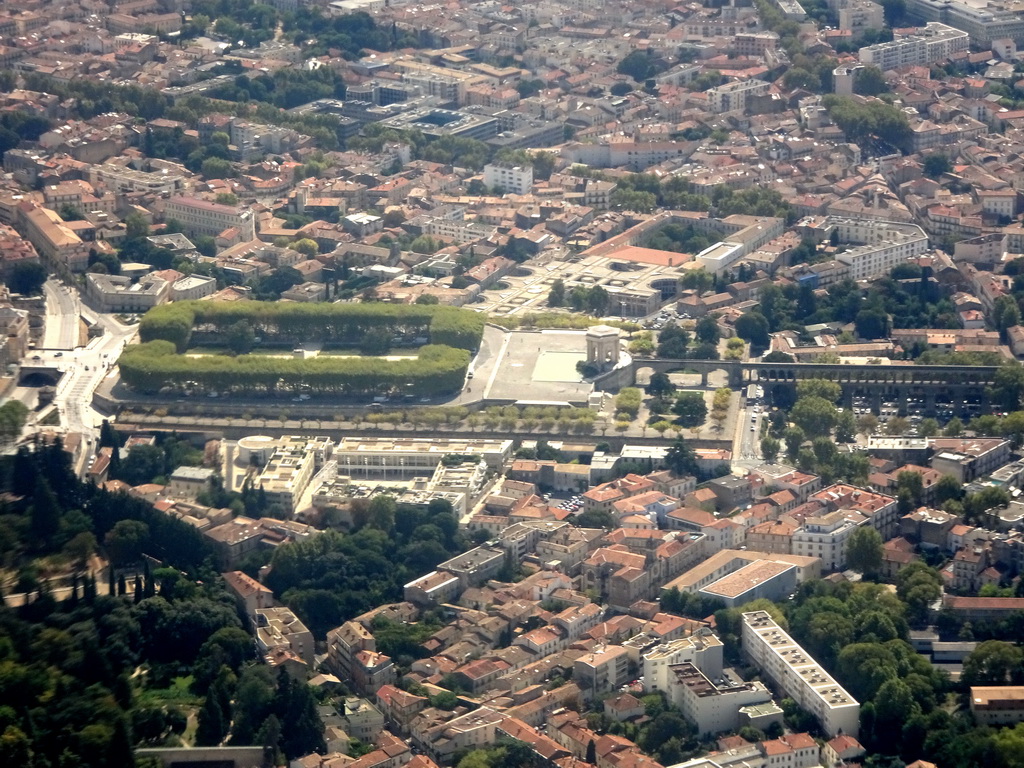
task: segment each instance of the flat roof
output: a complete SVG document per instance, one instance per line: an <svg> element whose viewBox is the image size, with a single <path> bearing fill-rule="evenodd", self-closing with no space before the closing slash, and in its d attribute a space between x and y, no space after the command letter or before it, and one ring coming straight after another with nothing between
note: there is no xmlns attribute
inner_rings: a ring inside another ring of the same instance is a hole
<svg viewBox="0 0 1024 768"><path fill-rule="evenodd" d="M729 598L734 598L784 573L796 568L796 566L788 563L768 560L770 561L755 561L705 587L701 591Z"/></svg>

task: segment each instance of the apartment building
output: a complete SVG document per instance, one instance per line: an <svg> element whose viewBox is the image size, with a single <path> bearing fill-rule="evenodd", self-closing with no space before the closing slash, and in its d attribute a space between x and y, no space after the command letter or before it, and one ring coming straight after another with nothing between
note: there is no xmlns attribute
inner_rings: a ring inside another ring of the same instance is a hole
<svg viewBox="0 0 1024 768"><path fill-rule="evenodd" d="M699 735L704 736L737 730L741 725L740 709L748 706L771 703L772 699L771 693L761 682L743 683L726 682L722 677L714 681L692 663L684 663L671 667L671 683L667 692L671 700L696 727Z"/></svg>
<svg viewBox="0 0 1024 768"><path fill-rule="evenodd" d="M256 630L256 642L262 656L280 648L286 648L300 658L312 669L314 662L314 643L312 634L290 609L283 607L257 608L253 616Z"/></svg>
<svg viewBox="0 0 1024 768"><path fill-rule="evenodd" d="M887 495L872 492L855 486L836 484L811 495L808 500L822 502L831 511L843 509L859 513L869 520L871 525L879 531L883 539L889 539L896 535L899 525L899 517L897 500Z"/></svg>
<svg viewBox="0 0 1024 768"><path fill-rule="evenodd" d="M761 598L777 601L784 600L795 591L797 584L797 568L794 564L777 561L758 561L747 565L735 572L724 577L700 590L700 594L721 600L728 608L739 606Z"/></svg>
<svg viewBox="0 0 1024 768"><path fill-rule="evenodd" d="M866 517L855 511L841 509L807 518L802 527L792 534L792 547L795 554L819 557L822 561L822 568L826 571L842 570L845 566L848 539L856 528L867 523Z"/></svg>
<svg viewBox="0 0 1024 768"><path fill-rule="evenodd" d="M183 192L187 187L186 179L180 175L163 170L148 172L110 163L90 166L88 170L88 179L91 184L104 187L114 193L143 193L154 196L165 197Z"/></svg>
<svg viewBox="0 0 1024 768"><path fill-rule="evenodd" d="M991 473L1010 461L1010 442L999 438L932 438L928 440L929 447L936 451L929 463L932 468L944 474L951 474L963 484Z"/></svg>
<svg viewBox="0 0 1024 768"><path fill-rule="evenodd" d="M505 192L523 195L527 194L531 191L533 184L533 168L530 164L522 166L505 163L490 163L484 166L483 173L484 184L490 189L499 188Z"/></svg>
<svg viewBox="0 0 1024 768"><path fill-rule="evenodd" d="M749 659L789 697L817 719L823 731L830 737L842 733L856 738L859 728L859 703L846 691L783 630L765 610L743 613L742 640L743 651Z"/></svg>
<svg viewBox="0 0 1024 768"><path fill-rule="evenodd" d="M62 266L74 272L84 272L88 266L89 247L63 220L55 211L26 202L19 206L21 225L25 236L32 244L41 257L53 264Z"/></svg>
<svg viewBox="0 0 1024 768"><path fill-rule="evenodd" d="M595 699L613 691L629 681L629 651L621 646L611 646L585 655L574 661L573 680L581 690L584 697L589 700Z"/></svg>
<svg viewBox="0 0 1024 768"><path fill-rule="evenodd" d="M672 674L671 668L682 663L691 663L711 678L720 678L723 667L723 645L720 639L708 629L700 629L692 635L662 643L644 652L641 657L641 672L644 677L645 688L656 691L669 691Z"/></svg>
<svg viewBox="0 0 1024 768"><path fill-rule="evenodd" d="M945 60L955 54L969 49L969 37L967 32L938 22L931 22L909 34L896 33L892 41L863 47L859 50L858 57L862 63L876 66L884 71L901 67L924 65Z"/></svg>
<svg viewBox="0 0 1024 768"><path fill-rule="evenodd" d="M214 237L233 227L239 231L238 241L247 242L255 239L255 221L252 211L246 207L225 205L187 196L175 196L166 201L164 209L165 219L175 219L187 233Z"/></svg>
<svg viewBox="0 0 1024 768"><path fill-rule="evenodd" d="M719 114L736 111L745 112L749 102L753 97L765 95L770 87L767 82L759 80L742 80L724 84L707 91L709 105L714 113Z"/></svg>
<svg viewBox="0 0 1024 768"><path fill-rule="evenodd" d="M279 504L289 514L294 512L296 503L309 484L316 470L316 459L313 453L306 450L305 446L294 444L282 444L271 454L255 482L256 487L262 490L270 504Z"/></svg>
<svg viewBox="0 0 1024 768"><path fill-rule="evenodd" d="M973 44L980 48L990 48L995 40L1009 38L1019 45L1024 44L1024 20L1009 0L982 0L976 3L969 0L907 0L906 11L909 16L927 21L942 22L966 33Z"/></svg>

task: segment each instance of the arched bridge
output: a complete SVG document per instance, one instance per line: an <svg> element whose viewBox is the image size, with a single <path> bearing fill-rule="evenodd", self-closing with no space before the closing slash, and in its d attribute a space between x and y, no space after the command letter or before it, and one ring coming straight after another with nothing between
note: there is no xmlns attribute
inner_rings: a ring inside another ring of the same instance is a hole
<svg viewBox="0 0 1024 768"><path fill-rule="evenodd" d="M20 386L31 386L56 385L63 376L63 372L55 366L41 363L37 364L21 365L18 372L18 381Z"/></svg>
<svg viewBox="0 0 1024 768"><path fill-rule="evenodd" d="M737 389L753 383L761 384L766 390L795 389L797 382L806 379L826 379L840 384L846 405L855 395L878 399L885 396L923 398L927 407L936 405L936 400L961 402L968 398L984 403L987 399L987 390L994 382L998 366L933 366L906 364L842 364L746 362L725 360L711 361L702 360L634 358L631 363L597 378L594 385L599 389L615 389L636 384L639 371L668 373L686 371L701 375L702 385L707 386L709 374L719 371L725 374L730 388Z"/></svg>

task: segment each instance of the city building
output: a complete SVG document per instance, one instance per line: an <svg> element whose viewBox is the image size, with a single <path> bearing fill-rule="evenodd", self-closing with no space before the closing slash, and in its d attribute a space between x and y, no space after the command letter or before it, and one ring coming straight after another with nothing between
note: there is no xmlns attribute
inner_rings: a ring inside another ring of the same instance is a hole
<svg viewBox="0 0 1024 768"><path fill-rule="evenodd" d="M106 313L144 313L153 307L168 301L171 287L167 281L153 275L146 275L136 282L127 276L92 273L86 274L86 287L85 294L96 309Z"/></svg>
<svg viewBox="0 0 1024 768"><path fill-rule="evenodd" d="M524 195L529 193L533 185L533 169L532 165L519 166L506 163L490 163L484 166L483 173L484 184L490 189L499 189L503 192Z"/></svg>
<svg viewBox="0 0 1024 768"><path fill-rule="evenodd" d="M978 725L998 726L1018 723L1024 721L1024 686L971 686L970 691L970 710Z"/></svg>
<svg viewBox="0 0 1024 768"><path fill-rule="evenodd" d="M168 495L178 497L194 499L201 494L211 489L216 474L215 470L208 468L183 466L178 468L171 474L167 488Z"/></svg>
<svg viewBox="0 0 1024 768"><path fill-rule="evenodd" d="M167 200L164 207L165 219L175 219L187 233L214 237L229 229L238 229L238 242L247 242L255 239L255 220L251 210L241 206L225 205L187 196L176 196Z"/></svg>
<svg viewBox="0 0 1024 768"><path fill-rule="evenodd" d="M509 440L464 440L444 439L345 437L335 447L333 459L338 463L338 473L355 478L370 478L384 480L402 480L422 476L431 477L444 456L451 454L479 456L492 469L502 468L511 456L513 441Z"/></svg>
<svg viewBox="0 0 1024 768"><path fill-rule="evenodd" d="M806 711L817 719L823 731L830 737L842 733L856 738L859 728L860 704L846 691L779 626L765 610L743 613L742 640L743 651L753 664L787 695Z"/></svg>
<svg viewBox="0 0 1024 768"><path fill-rule="evenodd" d="M857 54L862 64L875 66L884 71L905 67L927 65L948 59L956 53L969 50L968 32L937 22L930 22L911 33L895 32L893 41L862 47Z"/></svg>
<svg viewBox="0 0 1024 768"><path fill-rule="evenodd" d="M796 590L798 568L793 564L776 561L759 561L751 563L699 590L700 595L721 600L729 608L736 607L762 598L774 601L783 601Z"/></svg>
<svg viewBox="0 0 1024 768"><path fill-rule="evenodd" d="M685 662L671 667L670 687L667 692L670 699L681 711L686 718L695 725L699 736L704 736L737 730L742 724L740 711L743 707L770 703L773 697L763 683L755 682L749 683L726 681L722 678L714 681L693 664Z"/></svg>
<svg viewBox="0 0 1024 768"><path fill-rule="evenodd" d="M256 608L253 618L256 632L256 642L262 656L278 648L287 648L308 665L308 669L313 669L315 648L312 634L290 609L284 607Z"/></svg>

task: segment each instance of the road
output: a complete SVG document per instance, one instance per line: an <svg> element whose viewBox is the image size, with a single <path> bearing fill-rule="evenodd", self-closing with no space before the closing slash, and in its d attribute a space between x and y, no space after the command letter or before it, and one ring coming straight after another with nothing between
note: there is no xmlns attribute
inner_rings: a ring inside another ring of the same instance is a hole
<svg viewBox="0 0 1024 768"><path fill-rule="evenodd" d="M61 431L69 433L82 433L89 445L98 435L98 430L104 416L92 408L93 393L106 376L115 376L114 363L125 345L136 333L137 326L125 326L110 315L99 314L82 305L76 290L51 279L44 284L47 311L42 348L33 352L31 356L41 358L30 362L54 367L62 372L54 403L61 417ZM103 335L93 337L85 347L79 345L82 316L104 329ZM81 453L83 464L90 451L86 450Z"/></svg>
<svg viewBox="0 0 1024 768"><path fill-rule="evenodd" d="M81 308L77 291L64 285L51 277L43 285L46 302L46 321L42 347L47 350L71 350L79 344L81 324L80 320Z"/></svg>

